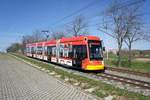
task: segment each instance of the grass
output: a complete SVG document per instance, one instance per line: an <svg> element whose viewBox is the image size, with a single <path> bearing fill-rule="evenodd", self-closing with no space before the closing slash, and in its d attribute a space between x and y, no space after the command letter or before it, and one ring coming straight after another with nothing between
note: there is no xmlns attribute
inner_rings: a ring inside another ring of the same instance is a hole
<svg viewBox="0 0 150 100"><path fill-rule="evenodd" d="M116 99L117 97L121 96L125 97L130 100L150 100L150 97L149 96L145 96L141 94L127 91L122 89L120 89L116 87L105 83L101 81L99 81L92 79L87 78L80 75L75 74L68 72L65 71L59 68L53 67L55 66L49 66L51 65L42 62L38 60L32 59L29 58L19 54L12 54L14 55L25 60L34 64L43 68L45 68L45 69L50 71L51 72L56 71L54 72L58 74L56 75L61 75L61 77L60 78L65 80L65 78L69 78L69 79L68 83L72 84L76 82L81 83L78 86L83 89L91 88L95 88L95 89L92 93L92 94L97 95L97 96L102 98L108 96L108 95L112 95L116 97L116 98L113 99ZM86 85L83 85L84 84Z"/></svg>
<svg viewBox="0 0 150 100"><path fill-rule="evenodd" d="M127 68L130 69L139 71L148 72L149 74L150 70L150 62L145 62L133 60L130 67L129 66L127 59L125 59L121 61L121 67ZM116 68L117 64L117 60L105 60L105 64L113 67L114 65Z"/></svg>
<svg viewBox="0 0 150 100"><path fill-rule="evenodd" d="M133 59L131 63L131 65L129 68L128 57L124 56L121 58L121 67L127 68L130 69L139 71L148 72L149 74L150 70L150 62L146 62L138 61ZM113 54L110 53L109 55L109 59L107 60L105 60L105 64L113 67L117 67L117 56Z"/></svg>

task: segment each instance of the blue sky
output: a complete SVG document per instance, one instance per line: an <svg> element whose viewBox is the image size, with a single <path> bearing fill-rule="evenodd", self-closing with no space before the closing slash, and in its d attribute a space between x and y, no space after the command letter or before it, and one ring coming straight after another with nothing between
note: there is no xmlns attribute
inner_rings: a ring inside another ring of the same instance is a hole
<svg viewBox="0 0 150 100"><path fill-rule="evenodd" d="M64 24L67 23L72 20L75 16L82 15L86 16L91 23L91 24L100 23L101 23L101 18L100 13L107 7L110 2L110 0L0 0L0 50L4 50L11 44L15 42L20 42L23 35L28 35L32 34L32 32L38 29L43 30L48 30L52 29L56 31L60 31L64 29ZM92 26L94 27L89 27L89 31L91 35L101 36L104 41L106 48L116 48L117 46L115 40L103 33L97 30L97 27ZM96 1L96 3L90 7L83 11L74 15L74 16L70 17L59 23L55 24L53 24L59 21L59 20L68 15L88 4L94 1ZM140 42L135 43L133 47L135 49L150 49L150 42L142 41L138 41ZM149 8L150 10L150 0L146 0L146 1L142 9L143 14L144 13L150 13ZM150 14L146 14L143 19L146 24L147 29L150 28ZM129 1L131 0L127 0L125 1Z"/></svg>

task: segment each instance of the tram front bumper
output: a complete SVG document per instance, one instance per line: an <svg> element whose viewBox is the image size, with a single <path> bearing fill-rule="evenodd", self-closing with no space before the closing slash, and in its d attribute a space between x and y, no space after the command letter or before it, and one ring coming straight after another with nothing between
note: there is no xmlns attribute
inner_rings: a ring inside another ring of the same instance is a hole
<svg viewBox="0 0 150 100"><path fill-rule="evenodd" d="M86 70L104 70L104 68L105 70L104 65L87 65Z"/></svg>

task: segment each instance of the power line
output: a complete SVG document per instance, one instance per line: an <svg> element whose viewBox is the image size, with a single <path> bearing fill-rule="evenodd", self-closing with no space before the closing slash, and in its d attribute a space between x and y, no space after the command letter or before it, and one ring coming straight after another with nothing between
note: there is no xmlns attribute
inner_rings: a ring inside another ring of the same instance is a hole
<svg viewBox="0 0 150 100"><path fill-rule="evenodd" d="M90 7L96 4L99 0L95 0L85 6L79 9L68 15L59 20L52 25L56 25L56 24L61 22L70 17L71 17L76 14L84 10L85 10Z"/></svg>
<svg viewBox="0 0 150 100"><path fill-rule="evenodd" d="M127 6L131 6L139 3L145 2L145 0L138 0L136 1L128 3L127 1L127 4L119 7L117 8L120 9Z"/></svg>
<svg viewBox="0 0 150 100"><path fill-rule="evenodd" d="M80 12L81 12L86 9L92 6L98 2L96 1L98 0L94 1L81 8L66 16L54 23L53 26L54 26L59 23L63 21L68 18L73 16ZM117 8L120 9L127 6L131 6L145 1L146 0L136 0L138 1L130 2L129 4L129 0L127 3L127 1L123 3L120 4L126 4L124 5L123 5ZM95 17L90 17L90 19L93 19ZM71 22L66 22L69 23Z"/></svg>
<svg viewBox="0 0 150 100"><path fill-rule="evenodd" d="M119 7L117 8L120 9L124 7L129 6L130 6L140 3L144 2L146 0L139 0L132 2L129 3L126 1L127 2L123 2L119 5L126 3L126 4ZM143 15L147 15L150 14L150 12L146 12L144 13L140 13L139 16Z"/></svg>

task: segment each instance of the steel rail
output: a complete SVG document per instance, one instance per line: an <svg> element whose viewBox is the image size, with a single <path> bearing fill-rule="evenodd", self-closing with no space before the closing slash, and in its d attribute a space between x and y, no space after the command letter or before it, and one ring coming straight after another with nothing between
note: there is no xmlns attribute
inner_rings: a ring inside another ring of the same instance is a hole
<svg viewBox="0 0 150 100"><path fill-rule="evenodd" d="M135 86L138 86L145 89L149 89L150 91L150 83L148 82L143 81L130 78L120 76L112 74L105 73L99 74L101 75L94 73L92 73L93 77L97 79L100 79L100 76L102 78L106 78L112 80L113 80L124 83L131 84ZM71 69L66 68L65 66L63 65L58 64L50 63L46 61L43 61L48 64L57 65L58 67L61 66L64 68L65 67L65 69L66 69L70 70ZM87 77L91 75L90 73L85 73L83 71L83 74L85 74ZM79 71L72 69L71 70L73 71L79 72ZM108 71L108 66L107 69ZM66 71L68 70L66 70L64 70Z"/></svg>
<svg viewBox="0 0 150 100"><path fill-rule="evenodd" d="M145 89L150 89L150 83L148 82L143 81L130 78L120 76L106 73L104 73L100 75L97 75L97 77L107 78L108 79L118 81L124 83L131 84L135 86L138 86Z"/></svg>
<svg viewBox="0 0 150 100"><path fill-rule="evenodd" d="M115 71L119 72L122 72L130 74L142 76L146 77L150 77L150 73L143 72L139 71L135 71L127 69L120 68L112 67L107 67L106 71L107 70Z"/></svg>

